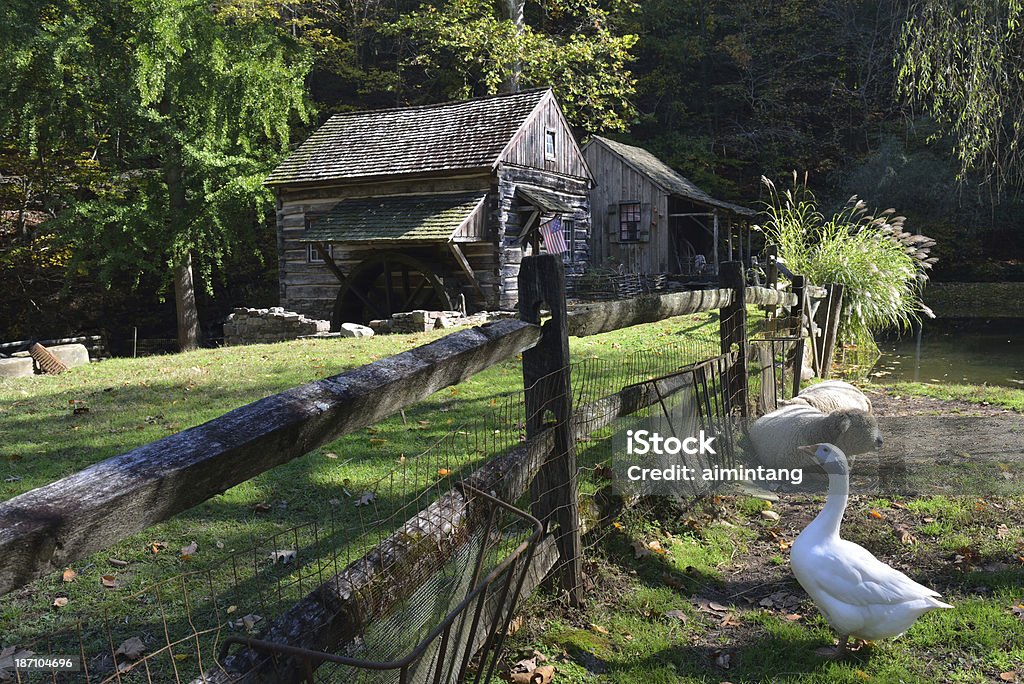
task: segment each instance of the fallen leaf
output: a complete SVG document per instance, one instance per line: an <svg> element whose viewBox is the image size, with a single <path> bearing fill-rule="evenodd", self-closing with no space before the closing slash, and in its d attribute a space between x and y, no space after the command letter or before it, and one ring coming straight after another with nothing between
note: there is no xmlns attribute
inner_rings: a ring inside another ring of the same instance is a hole
<svg viewBox="0 0 1024 684"><path fill-rule="evenodd" d="M729 613L720 621L719 625L723 627L736 627L741 626L741 622L738 618L735 613Z"/></svg>
<svg viewBox="0 0 1024 684"><path fill-rule="evenodd" d="M791 613L793 614L788 614L784 616L787 621L793 622L798 621L803 618L801 614Z"/></svg>
<svg viewBox="0 0 1024 684"><path fill-rule="evenodd" d="M219 549L223 549L225 546L223 542L221 541L216 541L215 546Z"/></svg>
<svg viewBox="0 0 1024 684"><path fill-rule="evenodd" d="M1000 524L996 530L996 537L999 539L1003 539L1010 535L1010 530L1006 524Z"/></svg>
<svg viewBox="0 0 1024 684"><path fill-rule="evenodd" d="M229 605L226 610L226 614L232 614L237 611L237 606L235 605Z"/></svg>
<svg viewBox="0 0 1024 684"><path fill-rule="evenodd" d="M240 619L241 624L247 632L252 632L258 623L263 620L262 616L255 614L249 614Z"/></svg>
<svg viewBox="0 0 1024 684"><path fill-rule="evenodd" d="M295 561L297 551L293 549L287 550L276 550L271 552L269 556L275 565L279 562L283 564Z"/></svg>
<svg viewBox="0 0 1024 684"><path fill-rule="evenodd" d="M624 529L622 523L615 521L617 522L613 522L613 527L618 530Z"/></svg>
<svg viewBox="0 0 1024 684"><path fill-rule="evenodd" d="M181 548L181 556L184 560L188 560L197 552L198 548L197 543L193 540L190 544L186 546Z"/></svg>
<svg viewBox="0 0 1024 684"><path fill-rule="evenodd" d="M146 650L144 642L138 637L132 637L121 643L114 655L123 656L132 661L139 659Z"/></svg>
<svg viewBox="0 0 1024 684"><path fill-rule="evenodd" d="M522 628L524 621L523 615L518 615L510 621L506 633L508 636L512 636Z"/></svg>
<svg viewBox="0 0 1024 684"><path fill-rule="evenodd" d="M871 509L869 512L869 516L875 519L883 519L884 515L882 513L875 509Z"/></svg>
<svg viewBox="0 0 1024 684"><path fill-rule="evenodd" d="M531 658L523 659L519 661L512 666L512 671L515 673L530 673L537 668L537 660L532 656Z"/></svg>
<svg viewBox="0 0 1024 684"><path fill-rule="evenodd" d="M156 555L161 551L167 548L167 543L160 541L154 541L149 543L148 550L151 554Z"/></svg>
<svg viewBox="0 0 1024 684"><path fill-rule="evenodd" d="M327 452L324 454L326 458L333 459L337 459L338 457L337 453L331 452Z"/></svg>
<svg viewBox="0 0 1024 684"><path fill-rule="evenodd" d="M545 665L537 668L533 671L530 681L530 684L549 684L552 680L556 669L550 665Z"/></svg>
<svg viewBox="0 0 1024 684"><path fill-rule="evenodd" d="M603 626L592 623L591 622L590 626L594 631L604 635L610 634L609 630Z"/></svg>
<svg viewBox="0 0 1024 684"><path fill-rule="evenodd" d="M675 619L681 622L686 623L688 618L685 612L677 609L669 611L664 614L665 617Z"/></svg>
<svg viewBox="0 0 1024 684"><path fill-rule="evenodd" d="M68 605L69 599L66 597L58 597L54 599L52 606L62 608Z"/></svg>
<svg viewBox="0 0 1024 684"><path fill-rule="evenodd" d="M647 544L648 548L655 553L660 554L665 554L668 552L662 546L658 540L653 540Z"/></svg>
<svg viewBox="0 0 1024 684"><path fill-rule="evenodd" d="M253 505L253 510L258 513L263 512L269 511L271 508L271 504L264 502L260 502Z"/></svg>
<svg viewBox="0 0 1024 684"><path fill-rule="evenodd" d="M729 611L729 608L719 603L703 598L696 598L693 600L697 603L698 612L709 613L725 613Z"/></svg>
<svg viewBox="0 0 1024 684"><path fill-rule="evenodd" d="M110 588L116 588L120 585L115 575L103 575L101 578L101 583L103 587Z"/></svg>
<svg viewBox="0 0 1024 684"><path fill-rule="evenodd" d="M453 472L449 469L445 468L440 468L437 472L439 476L444 477L445 477L451 474Z"/></svg>
<svg viewBox="0 0 1024 684"><path fill-rule="evenodd" d="M1017 682L1017 673L1014 671L1000 672L999 679L1006 682Z"/></svg>
<svg viewBox="0 0 1024 684"><path fill-rule="evenodd" d="M911 545L917 544L917 540L906 526L900 525L895 528L895 531L900 539L901 543Z"/></svg>
<svg viewBox="0 0 1024 684"><path fill-rule="evenodd" d="M112 558L108 558L108 562L115 567L127 567L129 564L129 562L121 559L110 557Z"/></svg>
<svg viewBox="0 0 1024 684"><path fill-rule="evenodd" d="M773 521L777 521L780 519L780 515L776 511L770 510L763 510L759 513L762 517Z"/></svg>
<svg viewBox="0 0 1024 684"><path fill-rule="evenodd" d="M62 577L63 583L70 583L74 581L77 577L77 573L71 568L68 568L63 571Z"/></svg>

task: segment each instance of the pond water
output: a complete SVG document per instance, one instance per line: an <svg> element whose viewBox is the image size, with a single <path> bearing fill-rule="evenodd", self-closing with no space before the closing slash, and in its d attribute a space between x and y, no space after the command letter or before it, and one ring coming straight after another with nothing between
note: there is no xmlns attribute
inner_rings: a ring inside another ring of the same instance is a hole
<svg viewBox="0 0 1024 684"><path fill-rule="evenodd" d="M903 335L879 341L881 356L872 371L873 378L880 382L905 381L1000 385L1017 388L1024 388L1024 319L937 319L924 322L923 327Z"/></svg>

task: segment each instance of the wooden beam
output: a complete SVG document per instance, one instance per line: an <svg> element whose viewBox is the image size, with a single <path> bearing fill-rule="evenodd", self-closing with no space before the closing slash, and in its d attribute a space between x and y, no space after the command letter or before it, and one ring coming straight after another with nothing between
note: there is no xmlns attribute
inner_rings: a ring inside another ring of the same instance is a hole
<svg viewBox="0 0 1024 684"><path fill-rule="evenodd" d="M314 242L313 245L323 260L325 264L339 282L342 287L346 284L347 278L334 260L325 242ZM349 289L359 298L361 302L380 317L384 317L376 306L369 301L363 293L354 288Z"/></svg>
<svg viewBox="0 0 1024 684"><path fill-rule="evenodd" d="M713 251L713 257L714 275L718 275L719 271L719 243L720 239L718 215L717 213L713 213L713 229L712 233Z"/></svg>
<svg viewBox="0 0 1024 684"><path fill-rule="evenodd" d="M647 295L626 300L612 301L578 308L569 313L568 324L570 335L582 337L606 332L635 325L660 321L667 318L721 308L732 301L732 291L725 289L700 290L659 295Z"/></svg>
<svg viewBox="0 0 1024 684"><path fill-rule="evenodd" d="M540 338L540 327L522 321L506 320L455 333L426 345L347 372L277 394L232 411L216 419L101 462L55 482L0 503L0 595L102 549L157 522L163 521L267 470L287 462L341 436L370 425L434 393L534 346Z"/></svg>
<svg viewBox="0 0 1024 684"><path fill-rule="evenodd" d="M477 294L481 297L485 296L483 291L468 260L456 242L448 242L449 248L462 270L469 280Z"/></svg>
<svg viewBox="0 0 1024 684"><path fill-rule="evenodd" d="M746 300L748 304L772 307L790 307L796 304L798 300L793 292L786 292L771 288L759 287L746 287Z"/></svg>

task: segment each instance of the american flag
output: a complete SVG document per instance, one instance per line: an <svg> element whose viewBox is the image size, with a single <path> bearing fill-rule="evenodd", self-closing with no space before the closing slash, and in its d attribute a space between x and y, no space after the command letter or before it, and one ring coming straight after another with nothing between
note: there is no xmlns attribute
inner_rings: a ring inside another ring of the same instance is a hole
<svg viewBox="0 0 1024 684"><path fill-rule="evenodd" d="M567 251L567 247L563 235L562 224L560 218L555 218L546 222L539 227L539 230L543 239L545 248L548 253L555 254L561 254Z"/></svg>

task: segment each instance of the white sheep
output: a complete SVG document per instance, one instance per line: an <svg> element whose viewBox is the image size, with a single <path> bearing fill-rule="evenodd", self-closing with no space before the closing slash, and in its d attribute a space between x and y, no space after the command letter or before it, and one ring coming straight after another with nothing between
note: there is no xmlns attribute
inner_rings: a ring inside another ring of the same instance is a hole
<svg viewBox="0 0 1024 684"><path fill-rule="evenodd" d="M807 471L816 472L821 470L809 456L797 450L801 446L823 443L834 444L850 457L873 450L882 446L883 439L876 420L871 414L861 410L847 409L826 414L811 406L792 404L780 408L761 417L750 426L748 435L758 461L768 468L803 468Z"/></svg>
<svg viewBox="0 0 1024 684"><path fill-rule="evenodd" d="M872 409L871 403L867 396L852 384L839 380L828 380L805 388L795 397L781 403L782 406L798 405L809 406L825 413L849 409L855 409L870 413Z"/></svg>

